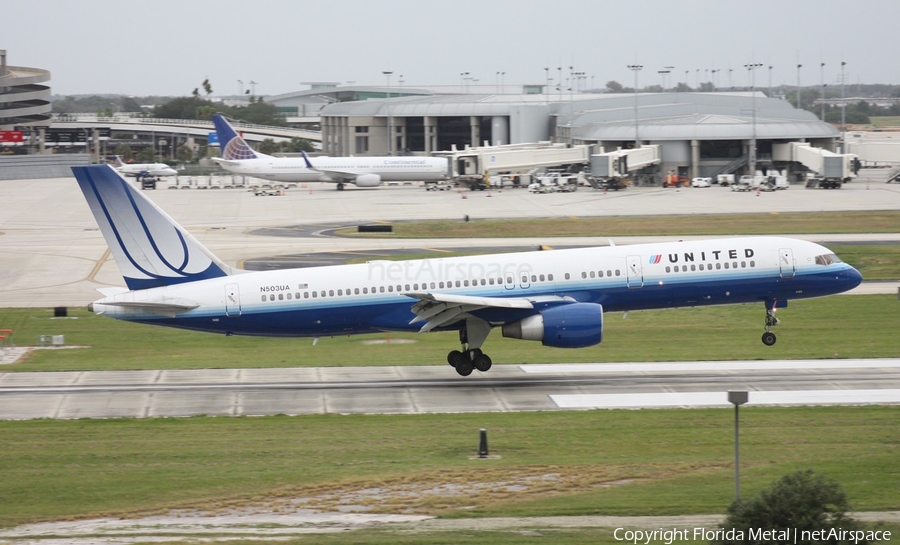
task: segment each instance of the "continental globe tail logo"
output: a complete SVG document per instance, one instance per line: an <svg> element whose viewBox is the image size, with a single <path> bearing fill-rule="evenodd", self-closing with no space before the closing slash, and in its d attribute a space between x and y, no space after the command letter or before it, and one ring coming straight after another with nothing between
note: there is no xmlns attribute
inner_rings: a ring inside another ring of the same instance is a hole
<svg viewBox="0 0 900 545"><path fill-rule="evenodd" d="M242 138L238 137L234 137L227 143L223 152L223 158L227 160L243 160L256 158L255 154Z"/></svg>

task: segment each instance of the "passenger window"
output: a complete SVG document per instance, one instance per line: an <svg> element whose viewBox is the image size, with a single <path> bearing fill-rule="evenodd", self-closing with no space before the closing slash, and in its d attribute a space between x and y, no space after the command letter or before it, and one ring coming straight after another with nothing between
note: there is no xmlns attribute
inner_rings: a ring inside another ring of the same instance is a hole
<svg viewBox="0 0 900 545"><path fill-rule="evenodd" d="M464 279L463 285L466 287L470 286L469 285L469 281L467 278L465 281Z"/></svg>
<svg viewBox="0 0 900 545"><path fill-rule="evenodd" d="M750 263L750 268L755 267L755 261L751 260Z"/></svg>
<svg viewBox="0 0 900 545"><path fill-rule="evenodd" d="M359 288L354 288L354 294L358 295L360 292Z"/></svg>
<svg viewBox="0 0 900 545"><path fill-rule="evenodd" d="M699 264L699 270L702 271L704 270L704 264L700 263L702 264Z"/></svg>
<svg viewBox="0 0 900 545"><path fill-rule="evenodd" d="M512 277L507 277L507 278L506 282L511 285L514 283Z"/></svg>
<svg viewBox="0 0 900 545"><path fill-rule="evenodd" d="M455 281L455 286L457 287L461 287L461 282L458 280Z"/></svg>
<svg viewBox="0 0 900 545"><path fill-rule="evenodd" d="M595 277L595 275L594 271L590 271L589 275L591 279Z"/></svg>
<svg viewBox="0 0 900 545"><path fill-rule="evenodd" d="M602 271L598 271L598 277L603 277L603 271L601 270Z"/></svg>
<svg viewBox="0 0 900 545"><path fill-rule="evenodd" d="M694 266L693 263L690 267L692 272L696 270L695 264Z"/></svg>
<svg viewBox="0 0 900 545"><path fill-rule="evenodd" d="M606 275L606 276L611 277L612 275L612 274L611 270L607 270ZM616 276L619 276L619 273L617 269L616 274Z"/></svg>
<svg viewBox="0 0 900 545"><path fill-rule="evenodd" d="M493 278L490 278L489 280L489 284L491 285L495 285L493 284L495 283Z"/></svg>
<svg viewBox="0 0 900 545"><path fill-rule="evenodd" d="M729 263L725 262L727 263L724 263L724 267L725 269L729 269Z"/></svg>
<svg viewBox="0 0 900 545"><path fill-rule="evenodd" d="M565 280L570 280L570 273L565 273L565 277L564 275Z"/></svg>
<svg viewBox="0 0 900 545"><path fill-rule="evenodd" d="M276 295L272 294L269 297L270 302L275 300L275 296Z"/></svg>
<svg viewBox="0 0 900 545"><path fill-rule="evenodd" d="M317 292L312 292L312 296L313 298L317 298Z"/></svg>
<svg viewBox="0 0 900 545"><path fill-rule="evenodd" d="M741 264L741 268L746 268L746 266L747 266L745 261L742 261Z"/></svg>
<svg viewBox="0 0 900 545"><path fill-rule="evenodd" d="M716 263L716 269L719 270L721 269L721 263Z"/></svg>
<svg viewBox="0 0 900 545"><path fill-rule="evenodd" d="M431 282L430 287L431 289L435 289L435 283L433 282Z"/></svg>
<svg viewBox="0 0 900 545"><path fill-rule="evenodd" d="M618 270L615 270L615 276L620 276L620 270L616 269Z"/></svg>
<svg viewBox="0 0 900 545"><path fill-rule="evenodd" d="M342 295L342 290L340 289L337 290L337 295L340 296Z"/></svg>
<svg viewBox="0 0 900 545"><path fill-rule="evenodd" d="M389 292L393 292L393 287L394 286L390 285L387 287L388 291Z"/></svg>
<svg viewBox="0 0 900 545"><path fill-rule="evenodd" d="M553 276L554 275L550 274L548 276L548 281L553 281Z"/></svg>
<svg viewBox="0 0 900 545"><path fill-rule="evenodd" d="M267 296L263 295L261 297L262 302L265 302L266 301L266 297Z"/></svg>
<svg viewBox="0 0 900 545"><path fill-rule="evenodd" d="M587 278L587 274L586 272L582 272L581 275L583 279Z"/></svg>
<svg viewBox="0 0 900 545"><path fill-rule="evenodd" d="M383 286L382 285L379 289L380 292L383 293L385 292L385 287Z"/></svg>
<svg viewBox="0 0 900 545"><path fill-rule="evenodd" d="M410 285L408 284L406 284L404 290L405 291L410 291ZM399 288L398 286L398 290L399 292Z"/></svg>
<svg viewBox="0 0 900 545"><path fill-rule="evenodd" d="M334 295L334 290L329 290L328 295L333 297Z"/></svg>
<svg viewBox="0 0 900 545"><path fill-rule="evenodd" d="M308 299L309 297L309 292L304 292L303 295L304 299ZM312 294L315 295L315 293Z"/></svg>
<svg viewBox="0 0 900 545"><path fill-rule="evenodd" d="M284 295L280 293L278 295L278 300L284 300Z"/></svg>

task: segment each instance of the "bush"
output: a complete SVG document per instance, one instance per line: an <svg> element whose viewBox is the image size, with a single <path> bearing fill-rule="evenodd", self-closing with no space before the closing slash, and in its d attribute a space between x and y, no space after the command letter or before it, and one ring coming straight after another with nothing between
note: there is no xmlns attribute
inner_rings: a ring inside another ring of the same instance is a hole
<svg viewBox="0 0 900 545"><path fill-rule="evenodd" d="M816 474L810 469L785 476L757 496L745 501L737 500L730 505L724 525L726 538L711 541L713 545L760 543L794 543L793 536L790 540L778 539L763 539L758 530L774 530L776 536L785 530L796 532L796 544L848 543L852 541L833 539L802 539L804 531L813 532L834 529L844 531L855 531L860 529L859 524L847 515L849 505L845 493L839 483ZM728 540L729 529L740 530L731 534L737 539ZM866 544L866 540L853 541L857 545Z"/></svg>

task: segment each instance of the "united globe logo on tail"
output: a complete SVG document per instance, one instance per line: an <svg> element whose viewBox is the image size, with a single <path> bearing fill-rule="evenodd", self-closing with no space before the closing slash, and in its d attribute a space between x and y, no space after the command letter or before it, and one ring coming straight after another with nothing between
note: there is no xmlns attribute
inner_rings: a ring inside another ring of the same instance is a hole
<svg viewBox="0 0 900 545"><path fill-rule="evenodd" d="M256 156L252 149L239 137L235 137L229 141L223 150L223 158L227 160L243 160L256 158Z"/></svg>

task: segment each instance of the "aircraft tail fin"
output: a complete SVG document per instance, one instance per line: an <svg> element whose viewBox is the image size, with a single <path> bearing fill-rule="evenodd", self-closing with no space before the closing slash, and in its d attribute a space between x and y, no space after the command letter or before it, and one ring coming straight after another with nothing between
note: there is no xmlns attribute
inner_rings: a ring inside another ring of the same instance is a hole
<svg viewBox="0 0 900 545"><path fill-rule="evenodd" d="M228 160L242 160L259 158L265 156L255 151L235 131L227 121L221 114L213 114L212 119L216 130L223 159Z"/></svg>
<svg viewBox="0 0 900 545"><path fill-rule="evenodd" d="M111 163L114 168L118 169L124 166L124 162L121 157L122 156L116 155L113 162Z"/></svg>
<svg viewBox="0 0 900 545"><path fill-rule="evenodd" d="M109 165L73 166L72 170L129 289L138 290L231 275L232 270L215 256L161 209L137 190Z"/></svg>

